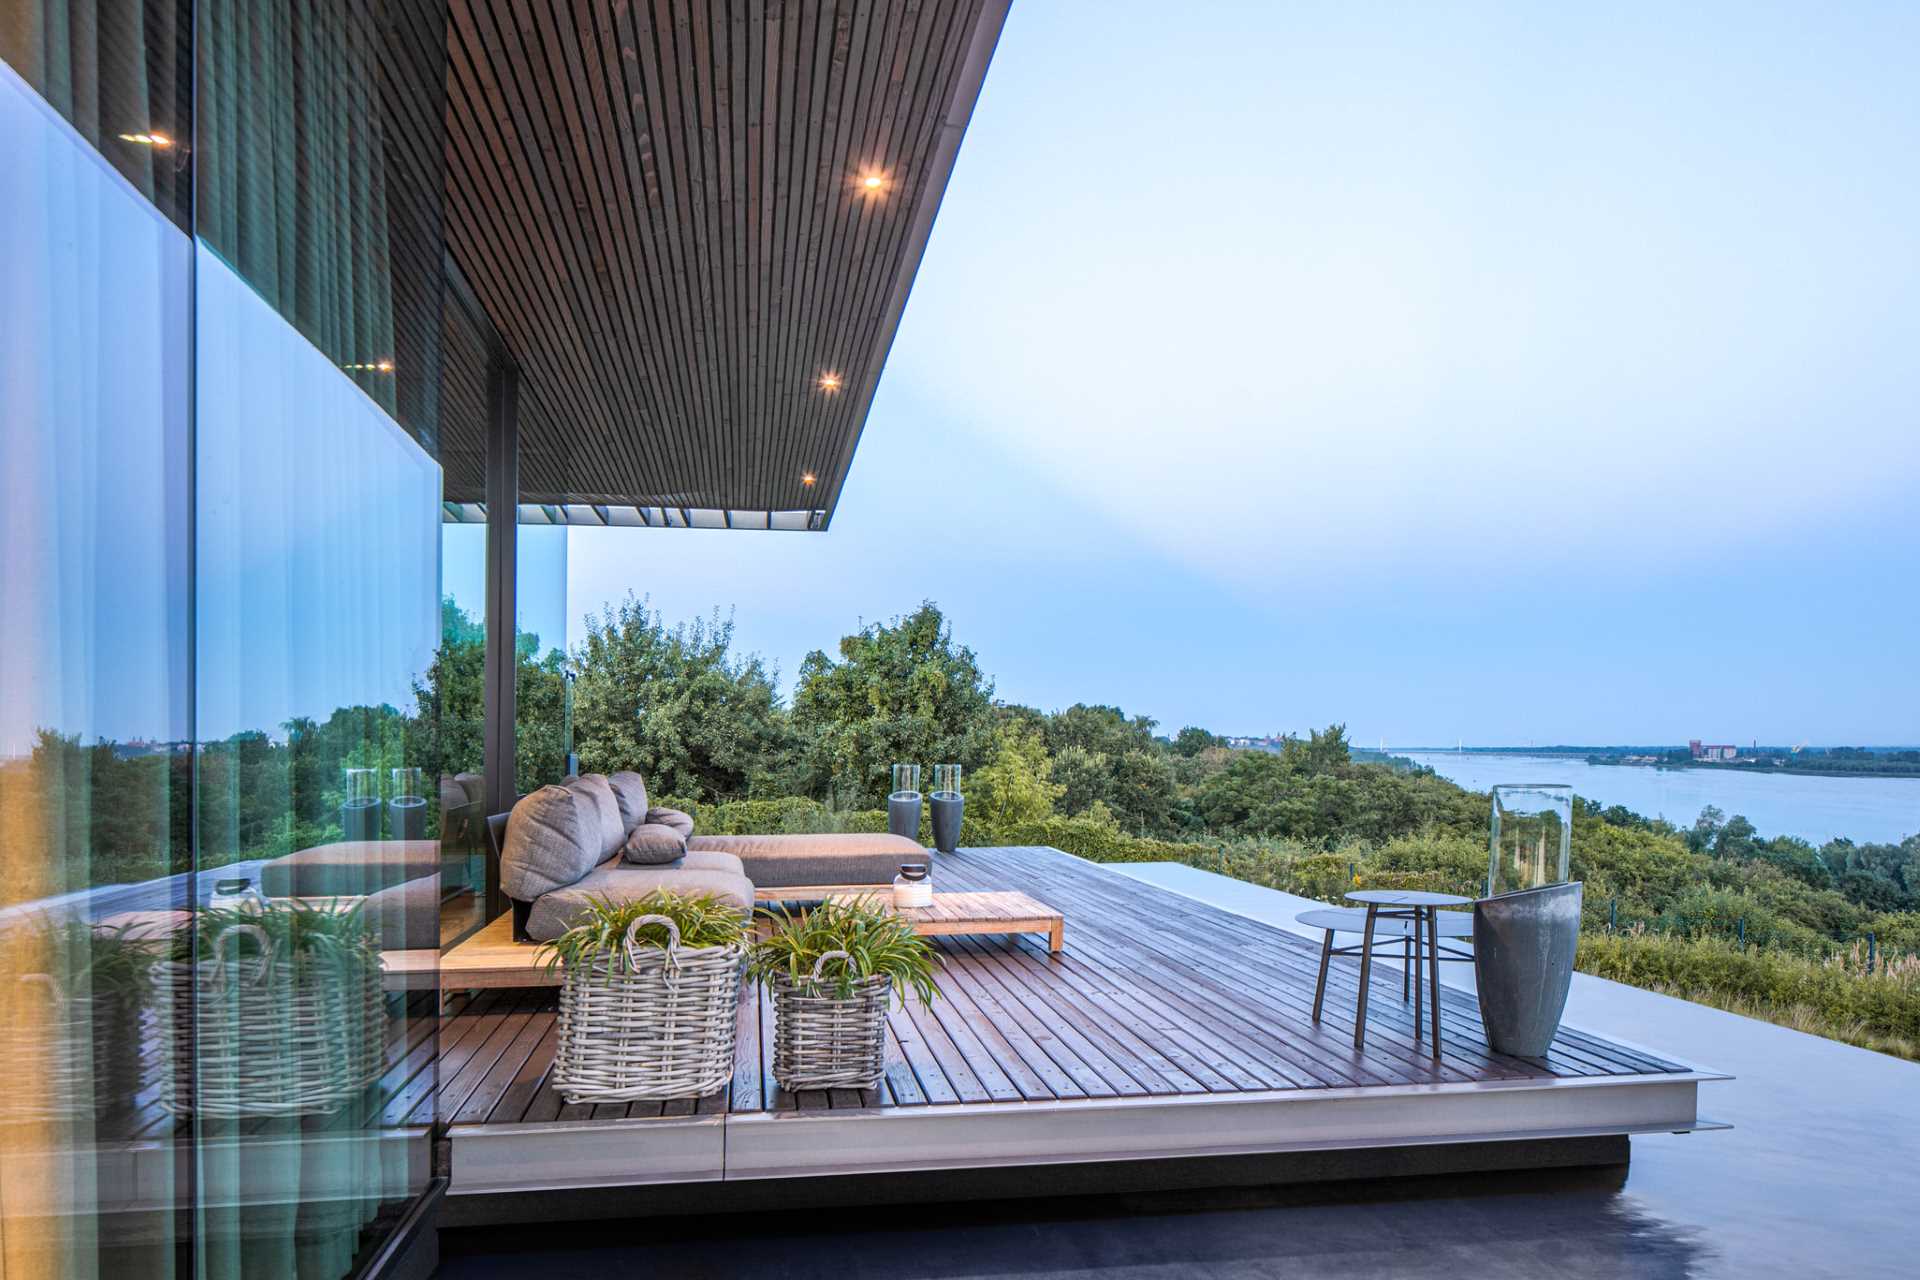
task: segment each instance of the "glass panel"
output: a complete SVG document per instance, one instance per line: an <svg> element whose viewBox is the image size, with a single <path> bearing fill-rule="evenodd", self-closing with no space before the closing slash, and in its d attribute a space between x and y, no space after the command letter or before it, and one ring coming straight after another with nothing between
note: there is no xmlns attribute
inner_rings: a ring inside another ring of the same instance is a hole
<svg viewBox="0 0 1920 1280"><path fill-rule="evenodd" d="M438 375L443 301L439 163L443 22L423 7L352 0L313 6L261 6L245 0L200 0L195 439L197 791L200 870L258 886L253 903L201 909L197 943L196 1108L199 1274L214 1279L272 1275L331 1280L359 1267L428 1178L436 1064L427 1052L438 1027L432 987L441 941L441 808L422 793L440 733L431 679L442 636Z"/></svg>
<svg viewBox="0 0 1920 1280"><path fill-rule="evenodd" d="M530 524L523 519L517 528L516 747L516 782L520 794L560 780L569 773L568 683L566 677L567 570L568 530L564 525Z"/></svg>
<svg viewBox="0 0 1920 1280"><path fill-rule="evenodd" d="M441 648L426 686L437 707L438 734L420 761L434 779L442 833L442 938L448 945L484 924L486 905L486 803L484 769L484 670L486 635L486 525L442 522Z"/></svg>
<svg viewBox="0 0 1920 1280"><path fill-rule="evenodd" d="M172 1275L188 1263L175 1212L190 1190L179 1174L186 1145L175 1096L160 1089L154 1035L186 1007L149 978L191 900L188 574L190 241L147 197L164 191L170 169L148 150L109 149L111 165L88 142L147 122L185 136L190 119L163 111L172 93L149 79L172 55L142 45L144 25L167 28L177 10L124 5L113 22L76 36L64 5L27 3L0 21L0 222L8 237L0 277L0 724L0 1055L7 1077L0 1095L1 1242L6 1276Z"/></svg>

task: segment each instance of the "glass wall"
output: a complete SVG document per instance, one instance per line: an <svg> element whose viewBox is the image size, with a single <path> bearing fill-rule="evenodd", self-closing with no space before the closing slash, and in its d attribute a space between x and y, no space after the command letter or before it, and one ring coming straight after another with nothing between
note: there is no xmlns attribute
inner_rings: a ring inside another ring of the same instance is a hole
<svg viewBox="0 0 1920 1280"><path fill-rule="evenodd" d="M9 1077L0 1094L0 1272L12 1276L172 1275L189 1255L190 1231L175 1210L189 1201L193 1160L188 1130L156 1086L154 1027L171 1025L190 1005L149 976L156 955L190 919L192 745L189 594L192 249L175 195L174 140L191 136L191 121L152 78L170 62L143 35L180 19L176 8L128 6L115 23L78 37L53 14L8 15L0 37L0 227L7 228L0 285L0 581L0 1057Z"/></svg>
<svg viewBox="0 0 1920 1280"><path fill-rule="evenodd" d="M348 1276L363 1264L430 1180L446 803L438 778L462 771L443 726L440 370L446 308L441 227L445 14L430 4L335 0L260 7L243 0L25 0L0 15L0 418L0 553L7 588L0 633L0 1051L11 1077L0 1097L0 1275Z"/></svg>
<svg viewBox="0 0 1920 1280"><path fill-rule="evenodd" d="M530 522L524 510L517 528L516 577L516 785L520 794L560 781L569 773L571 681L567 678L567 527L544 522Z"/></svg>

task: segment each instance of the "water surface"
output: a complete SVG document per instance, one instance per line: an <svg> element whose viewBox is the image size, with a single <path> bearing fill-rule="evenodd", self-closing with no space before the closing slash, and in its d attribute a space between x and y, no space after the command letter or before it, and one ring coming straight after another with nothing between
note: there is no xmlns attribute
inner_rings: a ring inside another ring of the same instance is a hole
<svg viewBox="0 0 1920 1280"><path fill-rule="evenodd" d="M1920 779L1832 777L1784 774L1757 775L1700 769L1660 769L1636 766L1591 765L1579 758L1497 753L1441 752L1396 752L1434 769L1438 774L1472 790L1483 791L1498 783L1570 783L1578 795L1605 805L1619 804L1649 817L1662 817L1679 826L1691 825L1705 806L1715 805L1727 815L1745 815L1764 836L1791 834L1817 843L1843 836L1859 842L1891 842L1920 831Z"/></svg>

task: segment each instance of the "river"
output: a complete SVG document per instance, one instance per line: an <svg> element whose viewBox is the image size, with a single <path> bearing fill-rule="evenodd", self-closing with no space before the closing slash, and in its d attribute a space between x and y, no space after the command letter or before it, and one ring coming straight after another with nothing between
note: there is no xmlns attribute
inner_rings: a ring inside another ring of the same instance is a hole
<svg viewBox="0 0 1920 1280"><path fill-rule="evenodd" d="M1818 843L1840 836L1860 842L1893 842L1920 831L1920 779L1827 777L1806 775L1757 775L1702 769L1657 769L1653 767L1592 765L1580 758L1521 754L1394 751L1471 790L1485 791L1498 783L1544 782L1570 784L1580 796L1604 805L1619 804L1648 817L1662 817L1677 826L1690 826L1706 805L1718 806L1728 816L1745 815L1762 836L1793 835Z"/></svg>

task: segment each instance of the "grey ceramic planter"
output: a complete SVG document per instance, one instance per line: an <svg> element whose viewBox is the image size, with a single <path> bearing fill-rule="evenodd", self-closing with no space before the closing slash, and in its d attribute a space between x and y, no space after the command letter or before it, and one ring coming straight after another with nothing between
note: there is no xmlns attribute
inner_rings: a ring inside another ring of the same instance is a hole
<svg viewBox="0 0 1920 1280"><path fill-rule="evenodd" d="M1574 881L1510 893L1477 901L1474 907L1474 959L1480 1008L1489 1044L1496 1052L1519 1057L1543 1057L1558 1030L1569 990L1580 930L1583 884Z"/></svg>
<svg viewBox="0 0 1920 1280"><path fill-rule="evenodd" d="M935 847L943 853L952 853L956 850L962 829L964 800L961 795L951 792L934 792L930 799L930 805Z"/></svg>
<svg viewBox="0 0 1920 1280"><path fill-rule="evenodd" d="M922 795L918 792L890 794L888 802L888 829L891 834L918 841L922 812Z"/></svg>

